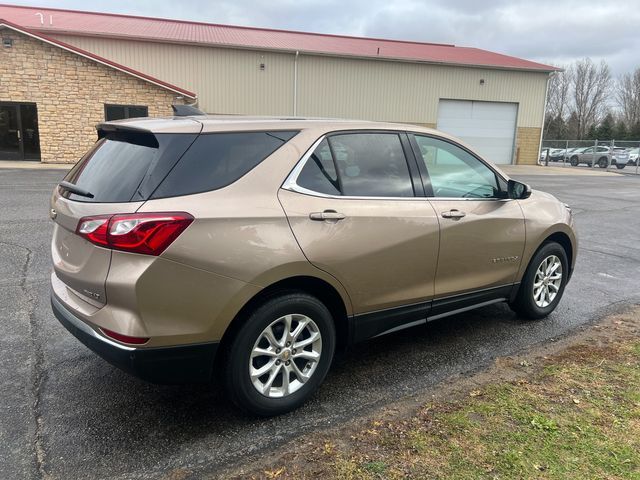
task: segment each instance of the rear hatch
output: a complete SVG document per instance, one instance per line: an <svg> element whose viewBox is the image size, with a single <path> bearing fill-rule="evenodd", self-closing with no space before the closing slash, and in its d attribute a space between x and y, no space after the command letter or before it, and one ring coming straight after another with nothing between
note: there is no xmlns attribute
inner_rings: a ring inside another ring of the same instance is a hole
<svg viewBox="0 0 640 480"><path fill-rule="evenodd" d="M84 218L105 215L134 213L147 200L199 134L201 123L183 118L180 130L185 133L153 133L142 128L133 128L127 123L109 123L98 126L98 141L67 175L62 183L67 182L67 188L57 186L54 190L51 202L51 216L55 223L52 242L52 255L55 274L74 293L84 300L98 307L107 302L105 284L111 261L111 250L93 244L76 233L80 220Z"/></svg>
<svg viewBox="0 0 640 480"><path fill-rule="evenodd" d="M614 158L616 159L616 163L621 165L625 165L628 163L630 155L629 151L625 149L614 149L613 154Z"/></svg>

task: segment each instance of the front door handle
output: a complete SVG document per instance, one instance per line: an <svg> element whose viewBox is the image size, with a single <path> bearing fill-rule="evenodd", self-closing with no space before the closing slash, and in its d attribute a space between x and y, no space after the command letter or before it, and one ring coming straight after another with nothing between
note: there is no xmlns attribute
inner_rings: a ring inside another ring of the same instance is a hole
<svg viewBox="0 0 640 480"><path fill-rule="evenodd" d="M456 209L451 209L450 211L442 212L441 215L443 218L458 219L462 218L466 216L466 213L458 210Z"/></svg>
<svg viewBox="0 0 640 480"><path fill-rule="evenodd" d="M323 212L314 212L309 214L309 219L316 221L338 221L346 218L346 216L333 210L326 210Z"/></svg>

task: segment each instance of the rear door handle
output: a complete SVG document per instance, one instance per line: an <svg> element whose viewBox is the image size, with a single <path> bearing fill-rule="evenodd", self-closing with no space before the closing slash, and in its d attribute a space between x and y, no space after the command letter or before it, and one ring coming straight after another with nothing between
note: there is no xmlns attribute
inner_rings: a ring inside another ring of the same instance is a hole
<svg viewBox="0 0 640 480"><path fill-rule="evenodd" d="M309 214L309 219L316 221L324 221L328 220L333 221L338 221L347 217L343 214L332 210L326 210L323 212L314 212Z"/></svg>
<svg viewBox="0 0 640 480"><path fill-rule="evenodd" d="M466 216L466 213L458 210L456 209L452 209L452 210L440 213L443 218L458 219L462 218Z"/></svg>

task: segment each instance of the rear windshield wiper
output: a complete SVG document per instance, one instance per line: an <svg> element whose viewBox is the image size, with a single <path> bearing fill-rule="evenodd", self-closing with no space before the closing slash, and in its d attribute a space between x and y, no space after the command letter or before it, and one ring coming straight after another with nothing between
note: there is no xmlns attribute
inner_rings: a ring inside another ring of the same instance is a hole
<svg viewBox="0 0 640 480"><path fill-rule="evenodd" d="M94 198L94 195L88 191L77 186L76 185L66 181L61 181L58 186L65 190L66 190L77 195L89 198Z"/></svg>

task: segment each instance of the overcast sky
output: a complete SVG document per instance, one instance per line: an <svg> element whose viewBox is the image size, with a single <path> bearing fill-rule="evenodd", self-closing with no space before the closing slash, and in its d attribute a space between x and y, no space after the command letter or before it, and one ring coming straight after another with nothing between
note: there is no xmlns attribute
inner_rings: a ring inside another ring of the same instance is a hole
<svg viewBox="0 0 640 480"><path fill-rule="evenodd" d="M608 61L614 75L640 68L640 0L359 0L134 0L80 0L34 1L5 0L7 3L141 15L260 27L443 43L477 47L537 61L561 65L583 57Z"/></svg>

